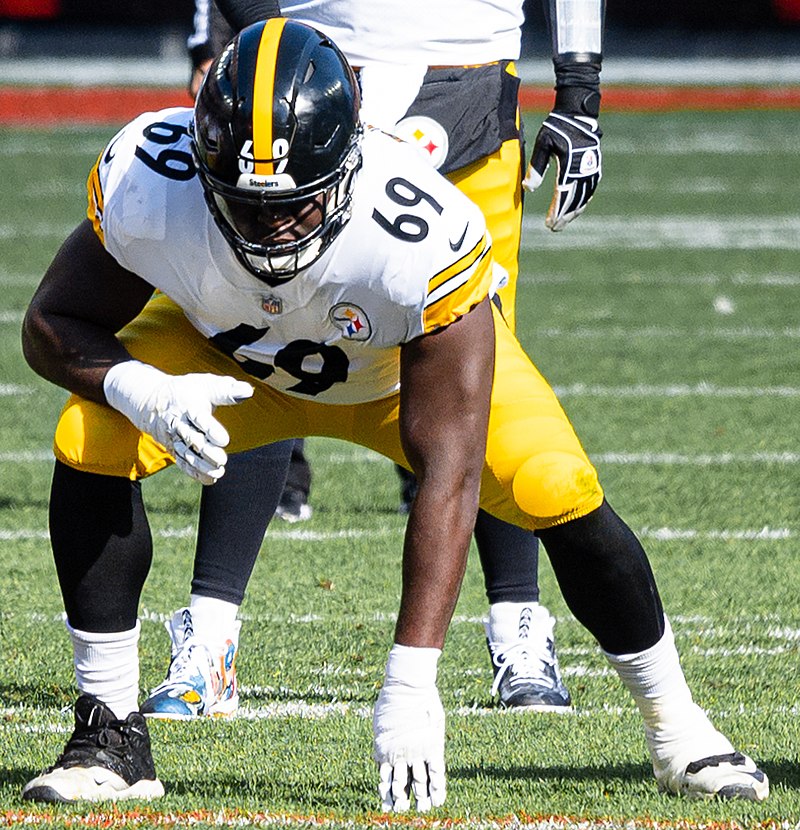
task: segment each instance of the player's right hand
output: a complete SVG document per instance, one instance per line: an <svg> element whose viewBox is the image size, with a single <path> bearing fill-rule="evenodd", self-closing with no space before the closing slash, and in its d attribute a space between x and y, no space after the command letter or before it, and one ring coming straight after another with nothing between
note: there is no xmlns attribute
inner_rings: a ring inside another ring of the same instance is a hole
<svg viewBox="0 0 800 830"><path fill-rule="evenodd" d="M208 374L169 375L150 365L132 359L116 365L109 370L104 381L104 390L108 404L124 415L139 429L155 438L175 459L176 465L185 473L203 484L212 484L224 474L227 455L224 449L230 441L227 430L213 415L214 406L235 404L252 396L254 390L250 384L227 376Z"/></svg>
<svg viewBox="0 0 800 830"><path fill-rule="evenodd" d="M387 812L404 812L412 808L412 795L418 812L443 805L446 795L446 785L444 755L445 715L436 685L436 662L440 653L438 649L410 647L395 645L390 653L384 683L375 706L373 718L374 746L374 759L378 765L380 778L379 791L383 809Z"/></svg>

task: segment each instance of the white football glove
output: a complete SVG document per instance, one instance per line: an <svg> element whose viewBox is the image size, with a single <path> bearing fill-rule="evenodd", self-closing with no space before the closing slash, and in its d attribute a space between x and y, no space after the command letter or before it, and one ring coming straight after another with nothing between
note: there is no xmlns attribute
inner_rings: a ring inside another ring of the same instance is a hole
<svg viewBox="0 0 800 830"><path fill-rule="evenodd" d="M124 415L139 429L155 438L175 459L176 465L185 473L203 484L212 484L224 474L227 455L223 448L230 442L226 428L212 415L214 406L234 404L252 396L254 390L250 384L227 376L208 374L169 375L150 365L131 360L113 366L106 375L103 386L107 402Z"/></svg>
<svg viewBox="0 0 800 830"><path fill-rule="evenodd" d="M600 145L601 131L596 119L586 116L576 116L554 111L548 115L538 133L527 174L522 183L526 190L534 191L541 185L551 158L556 157L557 170L554 195L545 220L546 226L554 231L560 231L571 221L583 212L591 199L602 177L602 157Z"/></svg>
<svg viewBox="0 0 800 830"><path fill-rule="evenodd" d="M384 682L375 706L373 718L374 746L374 759L378 765L380 777L379 790L383 809L388 812L404 812L410 809L412 793L419 813L443 805L446 795L445 765L444 761L445 715L436 685L436 667L441 650L433 648L415 648L395 644L389 654Z"/></svg>

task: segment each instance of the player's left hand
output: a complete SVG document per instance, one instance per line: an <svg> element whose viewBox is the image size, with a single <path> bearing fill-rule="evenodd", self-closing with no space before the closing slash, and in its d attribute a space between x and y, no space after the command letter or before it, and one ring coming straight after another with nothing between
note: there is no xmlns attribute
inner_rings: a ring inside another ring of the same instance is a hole
<svg viewBox="0 0 800 830"><path fill-rule="evenodd" d="M600 143L602 132L596 119L586 116L574 116L566 113L553 111L548 115L538 133L526 176L522 184L528 191L534 191L540 186L552 157L556 158L557 170L554 194L545 219L546 226L554 231L560 231L571 221L583 212L591 199L602 177L602 157Z"/></svg>
<svg viewBox="0 0 800 830"><path fill-rule="evenodd" d="M380 775L379 792L384 810L388 812L404 812L411 809L413 795L417 812L423 812L443 804L446 796L446 785L444 755L445 715L435 682L437 649L418 649L395 645L390 654L385 680L376 703L373 716L374 756ZM419 672L413 664L421 656L424 664ZM430 653L434 651L432 678L430 670Z"/></svg>

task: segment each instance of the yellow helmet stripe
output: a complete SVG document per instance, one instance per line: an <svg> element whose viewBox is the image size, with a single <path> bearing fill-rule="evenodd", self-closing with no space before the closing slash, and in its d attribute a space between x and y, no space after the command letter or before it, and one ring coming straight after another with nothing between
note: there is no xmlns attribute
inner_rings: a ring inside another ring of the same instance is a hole
<svg viewBox="0 0 800 830"><path fill-rule="evenodd" d="M274 86L277 55L286 18L273 18L267 21L263 29L259 46L254 83L253 112L253 154L255 159L271 159L273 155L273 137L272 133ZM274 165L269 162L256 162L254 173L262 175L270 175L274 173Z"/></svg>

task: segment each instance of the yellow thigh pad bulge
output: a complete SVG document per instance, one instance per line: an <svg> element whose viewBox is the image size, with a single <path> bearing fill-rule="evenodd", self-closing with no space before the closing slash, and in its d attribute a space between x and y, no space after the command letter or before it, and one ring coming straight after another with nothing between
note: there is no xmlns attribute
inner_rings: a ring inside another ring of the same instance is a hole
<svg viewBox="0 0 800 830"><path fill-rule="evenodd" d="M506 493L511 496L519 509L533 519L532 526L542 529L585 515L600 506L603 496L595 468L590 462L564 413L555 405L549 413L510 420L499 417L490 428L488 451L489 466L497 482Z"/></svg>
<svg viewBox="0 0 800 830"><path fill-rule="evenodd" d="M521 464L514 477L512 487L516 503L525 512L539 520L545 520L544 525L537 521L537 526L546 526L553 520L567 520L585 514L598 506L602 497L595 470L583 457L563 451L545 451L531 457Z"/></svg>

